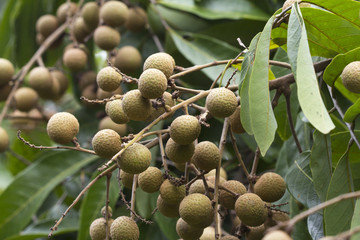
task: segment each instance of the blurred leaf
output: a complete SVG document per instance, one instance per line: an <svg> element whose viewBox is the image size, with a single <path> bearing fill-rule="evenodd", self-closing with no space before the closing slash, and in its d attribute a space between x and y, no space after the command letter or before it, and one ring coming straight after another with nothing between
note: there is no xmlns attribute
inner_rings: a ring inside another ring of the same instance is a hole
<svg viewBox="0 0 360 240"><path fill-rule="evenodd" d="M348 143L350 139L350 134L348 131L340 132L333 134L331 134L332 157L332 162L334 166L338 163L339 160L342 156L345 151L346 151ZM354 144L350 147L350 149L347 157L351 163L359 163L360 161L360 151L358 147ZM360 140L360 131L358 130L354 130L355 134L358 140L359 138Z"/></svg>
<svg viewBox="0 0 360 240"><path fill-rule="evenodd" d="M322 239L320 238L324 237L323 226L323 214L319 212L315 212L317 213L311 215L307 218L307 222L308 230L310 234L313 239Z"/></svg>
<svg viewBox="0 0 360 240"><path fill-rule="evenodd" d="M152 210L153 211L156 207L156 203L154 207L153 203L155 198L155 202L157 198L157 194L153 193L147 193L143 191L139 186L136 191L136 208L139 214L146 219L151 217Z"/></svg>
<svg viewBox="0 0 360 240"><path fill-rule="evenodd" d="M350 123L354 121L356 117L360 114L360 98L349 108L348 108L344 115L344 121Z"/></svg>
<svg viewBox="0 0 360 240"><path fill-rule="evenodd" d="M335 127L329 115L321 97L318 84L311 57L307 40L307 36L305 26L297 2L291 12L289 21L288 38L288 55L296 81L298 93L298 97L301 108L305 115L313 126L321 132L325 134L330 132Z"/></svg>
<svg viewBox="0 0 360 240"><path fill-rule="evenodd" d="M194 14L207 19L239 19L246 18L244 19L266 20L269 16L259 8L252 2L247 0L227 0L225 5L222 1L210 0L204 1L182 0L159 0L158 3L165 6Z"/></svg>
<svg viewBox="0 0 360 240"><path fill-rule="evenodd" d="M354 212L351 224L351 229L353 229L360 226L360 200L359 197L356 201L355 209ZM360 233L356 233L358 234L354 234L350 239L351 240L360 240Z"/></svg>
<svg viewBox="0 0 360 240"><path fill-rule="evenodd" d="M75 173L81 168L95 160L97 157L84 157L88 156L82 153L71 151L66 151L58 152L54 151L50 153L44 153L40 159L18 175L5 191L0 196L0 208L2 209L2 213L0 216L0 238L4 239L19 232L23 227L27 225L33 215L37 210L50 192L57 185L67 177Z"/></svg>
<svg viewBox="0 0 360 240"><path fill-rule="evenodd" d="M304 220L298 222L294 227L294 229L291 236L292 236L293 239L298 240L313 240L311 236L309 234L307 225L307 221L306 219L302 219ZM293 196L292 198L291 196L289 206L290 204L290 218L294 217L295 216L301 212L299 205L300 205Z"/></svg>

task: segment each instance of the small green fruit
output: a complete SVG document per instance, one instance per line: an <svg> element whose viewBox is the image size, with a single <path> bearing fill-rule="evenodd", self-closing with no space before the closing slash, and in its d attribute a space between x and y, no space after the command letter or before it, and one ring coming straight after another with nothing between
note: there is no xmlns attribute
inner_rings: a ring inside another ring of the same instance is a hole
<svg viewBox="0 0 360 240"><path fill-rule="evenodd" d="M104 23L113 27L118 27L123 25L126 21L128 19L129 11L128 7L122 2L116 1L108 1L101 7L100 12L100 17L104 22Z"/></svg>
<svg viewBox="0 0 360 240"><path fill-rule="evenodd" d="M97 46L102 49L108 51L114 49L120 42L120 34L118 31L111 27L107 26L100 26L98 27L97 27L94 33L94 41Z"/></svg>
<svg viewBox="0 0 360 240"><path fill-rule="evenodd" d="M142 96L139 90L135 89L128 92L123 96L122 103L122 108L124 112L128 117L130 119L136 121L144 121L149 117L151 110L151 105L150 100L143 97Z"/></svg>
<svg viewBox="0 0 360 240"><path fill-rule="evenodd" d="M122 144L121 139L119 134L113 130L109 129L104 129L96 133L92 140L92 145L95 152L100 157L109 159L113 157L114 155L120 151L122 147L121 144Z"/></svg>
<svg viewBox="0 0 360 240"><path fill-rule="evenodd" d="M286 188L286 184L283 178L278 174L270 172L263 174L257 181L254 187L254 193L258 195L263 201L268 202L274 202L279 200L284 195Z"/></svg>
<svg viewBox="0 0 360 240"><path fill-rule="evenodd" d="M164 179L163 178L162 173L158 168L154 167L148 167L145 171L139 174L138 179L139 186L144 192L151 193L155 192L159 190L162 183Z"/></svg>
<svg viewBox="0 0 360 240"><path fill-rule="evenodd" d="M196 139L197 139L200 134L201 128L200 124L197 118L191 115L183 115L178 117L171 123L170 130L170 137L177 143L181 145L186 145L190 144Z"/></svg>
<svg viewBox="0 0 360 240"><path fill-rule="evenodd" d="M121 156L118 160L120 167L123 171L134 174L138 174L144 171L150 166L151 158L151 153L149 149L143 145L139 143L134 143L134 144L125 149Z"/></svg>
<svg viewBox="0 0 360 240"><path fill-rule="evenodd" d="M350 91L356 93L360 93L360 61L355 61L350 63L343 69L341 76L341 77L343 85Z"/></svg>
<svg viewBox="0 0 360 240"><path fill-rule="evenodd" d="M96 80L99 87L103 90L109 92L114 91L119 87L122 80L122 76L113 68L109 66L103 68L98 72Z"/></svg>
<svg viewBox="0 0 360 240"><path fill-rule="evenodd" d="M192 157L192 162L194 162L197 167L203 170L208 171L214 169L218 166L221 156L220 157L220 152L217 146L213 143L209 141L203 141L196 145L194 153Z"/></svg>
<svg viewBox="0 0 360 240"><path fill-rule="evenodd" d="M66 144L72 141L79 131L79 123L77 119L72 114L65 112L60 112L53 115L48 122L47 127L47 131L48 135L54 142L62 144Z"/></svg>
<svg viewBox="0 0 360 240"><path fill-rule="evenodd" d="M212 89L206 99L206 107L212 116L217 117L223 118L228 117L233 114L236 109L237 105L237 100L235 95L233 92L226 88L221 87L221 88Z"/></svg>
<svg viewBox="0 0 360 240"><path fill-rule="evenodd" d="M123 216L116 218L111 225L110 231L111 239L114 240L138 240L140 234L139 229L135 221L129 217Z"/></svg>

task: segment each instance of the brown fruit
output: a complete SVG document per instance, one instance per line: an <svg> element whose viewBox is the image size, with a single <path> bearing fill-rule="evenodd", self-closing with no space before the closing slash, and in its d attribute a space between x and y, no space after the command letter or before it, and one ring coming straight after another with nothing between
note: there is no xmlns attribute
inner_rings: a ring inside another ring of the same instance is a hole
<svg viewBox="0 0 360 240"><path fill-rule="evenodd" d="M239 134L244 133L245 131L242 125L240 117L241 106L238 106L232 115L229 117L229 121L232 132Z"/></svg>
<svg viewBox="0 0 360 240"><path fill-rule="evenodd" d="M126 148L122 154L120 158L118 158L118 162L120 166L120 168L126 172L134 174L138 174L146 170L150 165L151 159L152 159L150 150L146 147L143 145L139 143L134 143L134 144Z"/></svg>
<svg viewBox="0 0 360 240"><path fill-rule="evenodd" d="M251 193L245 193L238 198L235 203L235 210L237 215L240 219L243 224L253 227L259 226L264 223L267 217L267 212L268 212L263 201L262 201L260 197L255 194Z"/></svg>
<svg viewBox="0 0 360 240"><path fill-rule="evenodd" d="M132 189L133 181L134 174L129 173L125 172L122 170L120 170L120 178L123 186L129 189Z"/></svg>
<svg viewBox="0 0 360 240"><path fill-rule="evenodd" d="M268 202L274 202L280 199L284 195L286 188L286 184L283 178L278 174L272 172L268 172L268 173L263 174L257 181L254 187L254 193L258 195L263 201Z"/></svg>
<svg viewBox="0 0 360 240"><path fill-rule="evenodd" d="M58 25L59 25L58 20L55 16L48 14L46 15L44 15L39 18L36 23L36 31L41 34L44 38L46 38L53 32L57 29Z"/></svg>
<svg viewBox="0 0 360 240"><path fill-rule="evenodd" d="M12 89L12 85L11 85L8 83L2 86L0 86L0 101L5 101L8 97Z"/></svg>
<svg viewBox="0 0 360 240"><path fill-rule="evenodd" d="M116 1L108 1L101 7L100 12L100 17L104 22L104 23L113 27L118 27L122 25L126 22L127 19L129 14L129 10L127 6L122 2Z"/></svg>
<svg viewBox="0 0 360 240"><path fill-rule="evenodd" d="M152 193L158 191L163 181L163 178L162 173L158 168L154 167L148 167L145 171L139 174L138 179L139 187L144 191L148 193Z"/></svg>
<svg viewBox="0 0 360 240"><path fill-rule="evenodd" d="M102 68L98 73L96 79L98 86L103 90L109 92L114 91L119 87L122 80L122 76L113 68L109 66Z"/></svg>
<svg viewBox="0 0 360 240"><path fill-rule="evenodd" d="M139 121L145 121L149 117L151 109L151 104L149 100L143 97L142 96L139 90L135 89L128 92L123 96L122 103L122 108L124 112L128 117L130 120Z"/></svg>
<svg viewBox="0 0 360 240"><path fill-rule="evenodd" d="M230 90L226 88L222 87L220 88L212 89L206 99L206 107L212 116L217 117L223 118L228 117L233 114L237 106L237 100L235 94Z"/></svg>
<svg viewBox="0 0 360 240"><path fill-rule="evenodd" d="M97 27L94 33L94 41L97 46L102 49L108 51L114 49L120 42L120 34L118 31L111 27L107 26L100 26L98 27Z"/></svg>
<svg viewBox="0 0 360 240"><path fill-rule="evenodd" d="M193 143L186 145L180 145L173 141L170 137L166 144L165 150L167 157L171 160L176 163L184 163L190 161L193 154L195 150L195 144Z"/></svg>
<svg viewBox="0 0 360 240"><path fill-rule="evenodd" d="M160 188L160 194L162 199L167 203L173 205L179 204L185 196L186 194L186 190L184 185L178 186L173 185L170 181L166 179L162 184Z"/></svg>
<svg viewBox="0 0 360 240"><path fill-rule="evenodd" d="M67 1L59 6L57 10L56 15L58 19L59 23L63 23L66 21L68 14L70 18L71 17L74 15L77 10L77 4L72 2L68 3Z"/></svg>
<svg viewBox="0 0 360 240"><path fill-rule="evenodd" d="M54 142L62 144L66 144L70 142L76 136L79 131L79 125L78 121L72 114L65 112L60 112L53 115L48 122L47 127L47 132L49 136Z"/></svg>
<svg viewBox="0 0 360 240"><path fill-rule="evenodd" d="M146 59L144 63L143 70L145 70L150 68L154 68L159 70L163 72L167 79L168 78L172 75L175 66L175 62L171 55L161 52L160 53L156 53L151 55Z"/></svg>
<svg viewBox="0 0 360 240"><path fill-rule="evenodd" d="M266 234L262 240L292 240L292 239L286 232L279 230L274 230L276 231L272 231Z"/></svg>
<svg viewBox="0 0 360 240"><path fill-rule="evenodd" d="M181 145L186 145L190 144L196 139L197 139L200 134L201 128L200 124L197 118L191 115L183 115L178 117L171 123L170 130L170 137L177 143Z"/></svg>
<svg viewBox="0 0 360 240"><path fill-rule="evenodd" d="M85 38L91 33L91 29L89 29L89 28L84 21L85 20L81 17L77 17L75 21L72 30L74 35L77 41L81 43L84 43Z"/></svg>
<svg viewBox="0 0 360 240"><path fill-rule="evenodd" d="M129 30L135 32L142 31L140 30L144 29L147 22L147 15L145 11L141 8L139 7L129 8L129 13L127 21L125 23L125 27Z"/></svg>
<svg viewBox="0 0 360 240"><path fill-rule="evenodd" d="M111 158L117 153L121 150L122 146L121 147L122 142L119 134L113 130L109 129L104 129L96 133L92 140L92 145L94 150L96 154L103 158L107 158L109 159Z"/></svg>
<svg viewBox="0 0 360 240"><path fill-rule="evenodd" d="M94 29L98 26L99 20L99 7L97 3L95 2L87 2L83 7L81 10L81 15L84 20L85 23L89 29L89 30L93 30Z"/></svg>
<svg viewBox="0 0 360 240"><path fill-rule="evenodd" d="M118 68L121 72L123 72L127 74L132 73L140 68L142 63L142 58L140 53L137 48L136 48L132 46L124 46L118 50L116 55L115 57L114 66Z"/></svg>
<svg viewBox="0 0 360 240"><path fill-rule="evenodd" d="M179 218L176 224L176 231L179 236L180 237L184 240L197 240L202 235L203 231L203 229L201 228L193 227L188 224L181 218Z"/></svg>
<svg viewBox="0 0 360 240"><path fill-rule="evenodd" d="M50 72L51 76L52 76L53 80L58 82L60 88L60 92L59 93L61 97L66 91L69 83L67 78L65 74L61 71L57 70L54 70Z"/></svg>
<svg viewBox="0 0 360 240"><path fill-rule="evenodd" d="M41 95L46 93L50 91L49 90L50 88L51 90L53 81L52 82L52 77L49 70L47 68L43 67L36 67L32 69L29 74L29 83L30 87L37 91L40 96L41 93Z"/></svg>
<svg viewBox="0 0 360 240"><path fill-rule="evenodd" d="M63 61L65 66L67 67L72 71L79 71L86 67L87 61L87 57L86 53L82 50L78 48L74 48L72 49L66 50L63 56Z"/></svg>
<svg viewBox="0 0 360 240"><path fill-rule="evenodd" d="M220 152L217 146L213 143L209 141L205 141L198 143L195 147L195 149L194 153L192 157L192 161L196 166L202 170L209 171L216 168L218 166L221 156L220 157Z"/></svg>
<svg viewBox="0 0 360 240"><path fill-rule="evenodd" d="M36 106L38 102L38 94L31 88L26 87L22 87L18 89L17 89L14 96L15 103L16 107L18 110L26 112L30 110Z"/></svg>
<svg viewBox="0 0 360 240"><path fill-rule="evenodd" d="M129 217L123 216L116 218L111 225L110 231L111 239L114 240L138 240L140 234L139 229L135 221Z"/></svg>
<svg viewBox="0 0 360 240"><path fill-rule="evenodd" d="M13 65L9 60L2 58L0 58L0 87L6 85L11 80L15 70Z"/></svg>
<svg viewBox="0 0 360 240"><path fill-rule="evenodd" d="M127 125L125 124L118 124L112 121L110 117L106 116L108 117L104 117L99 123L99 130L107 129L111 129L118 133L121 136L125 136L127 131Z"/></svg>
<svg viewBox="0 0 360 240"><path fill-rule="evenodd" d="M96 83L96 79L97 73L94 71L86 71L81 75L78 86L81 91L83 91L87 86L92 85Z"/></svg>
<svg viewBox="0 0 360 240"><path fill-rule="evenodd" d="M220 189L219 201L221 205L228 209L234 209L236 200L235 196L227 191L222 189ZM245 194L247 190L246 191L246 187L240 182L235 180L230 180L221 184L221 186L239 195Z"/></svg>
<svg viewBox="0 0 360 240"><path fill-rule="evenodd" d="M165 216L171 218L175 218L179 217L179 213L178 208L179 210L179 204L181 203L174 204L170 204L164 201L161 197L161 195L159 195L157 199L157 207L160 213Z"/></svg>
<svg viewBox="0 0 360 240"><path fill-rule="evenodd" d="M248 227L249 229L248 233L247 231L246 234L246 239L249 240L261 240L263 238L265 231L265 227L263 223L262 225L261 225L257 227Z"/></svg>
<svg viewBox="0 0 360 240"><path fill-rule="evenodd" d="M146 70L140 75L138 83L138 88L141 93L143 97L150 99L154 99L162 96L165 91L167 88L167 80L164 74L160 70L151 68Z"/></svg>
<svg viewBox="0 0 360 240"><path fill-rule="evenodd" d="M4 152L8 149L9 143L9 138L7 133L4 128L0 127L0 153Z"/></svg>
<svg viewBox="0 0 360 240"><path fill-rule="evenodd" d="M129 120L128 116L125 114L122 108L122 101L121 99L117 99L106 103L105 111L111 119L113 121L116 123L121 124L127 123Z"/></svg>
<svg viewBox="0 0 360 240"><path fill-rule="evenodd" d="M104 217L96 219L91 223L89 233L92 240L104 240L106 237L106 221ZM108 233L110 233L110 228L114 220L113 219L109 219L107 223Z"/></svg>

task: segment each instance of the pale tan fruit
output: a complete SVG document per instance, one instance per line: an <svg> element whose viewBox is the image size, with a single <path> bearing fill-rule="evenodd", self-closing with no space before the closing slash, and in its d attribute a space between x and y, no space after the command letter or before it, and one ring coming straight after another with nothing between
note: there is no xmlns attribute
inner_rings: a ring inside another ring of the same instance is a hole
<svg viewBox="0 0 360 240"><path fill-rule="evenodd" d="M232 115L229 117L229 121L232 132L239 134L244 133L245 131L243 127L240 118L240 114L241 108L242 107L238 106Z"/></svg>
<svg viewBox="0 0 360 240"><path fill-rule="evenodd" d="M140 76L138 84L138 88L144 98L153 99L163 96L162 95L165 91L167 88L167 80L164 74L160 70L152 68L149 68L144 71Z"/></svg>
<svg viewBox="0 0 360 240"><path fill-rule="evenodd" d="M26 112L37 106L38 100L38 94L32 88L24 87L20 87L22 88L17 89L14 96L15 103L16 107L18 110Z"/></svg>
<svg viewBox="0 0 360 240"><path fill-rule="evenodd" d="M263 223L262 225L261 225L257 227L247 227L249 228L249 232L246 232L246 239L249 240L261 240L263 238L265 231L265 227Z"/></svg>
<svg viewBox="0 0 360 240"><path fill-rule="evenodd" d="M127 123L129 120L129 119L122 109L122 101L121 99L117 99L106 103L105 111L111 119L113 121L116 123L121 124Z"/></svg>
<svg viewBox="0 0 360 240"><path fill-rule="evenodd" d="M54 100L54 101L59 99L61 97L60 92L60 84L58 80L59 79L54 79L51 74L51 79L52 85L51 83L51 88L46 91L40 91L38 92L39 96L43 99Z"/></svg>
<svg viewBox="0 0 360 240"><path fill-rule="evenodd" d="M211 202L208 197L202 194L196 193L186 196L181 202L179 208L179 213L181 218L190 225L196 227L204 228L208 226L213 222L214 212Z"/></svg>
<svg viewBox="0 0 360 240"><path fill-rule="evenodd" d="M54 142L62 144L66 144L70 142L76 136L79 131L79 123L77 119L72 114L65 112L60 112L53 115L48 122L47 127L47 131L48 135Z"/></svg>
<svg viewBox="0 0 360 240"><path fill-rule="evenodd" d="M206 99L206 107L212 116L217 117L223 118L228 117L233 114L236 109L237 105L237 100L235 94L230 90L226 88L222 87L220 88L212 89Z"/></svg>
<svg viewBox="0 0 360 240"><path fill-rule="evenodd" d="M274 202L280 199L284 195L286 188L286 184L283 178L278 174L270 172L263 174L257 181L254 187L254 193L258 195L263 201L268 202Z"/></svg>
<svg viewBox="0 0 360 240"><path fill-rule="evenodd" d="M206 177L206 180L212 184L215 185L216 177L217 176L212 175L214 176L210 176ZM226 179L220 176L219 183L220 185L226 182Z"/></svg>
<svg viewBox="0 0 360 240"><path fill-rule="evenodd" d="M125 136L127 131L127 125L125 124L118 124L112 121L110 117L106 116L108 117L104 117L99 123L99 130L107 129L111 129L118 133L121 136Z"/></svg>
<svg viewBox="0 0 360 240"><path fill-rule="evenodd" d="M222 166L220 169L220 176L226 180L227 180L227 174L224 168ZM215 176L216 174L216 169L214 169L210 171L206 174L204 175L207 177L211 176Z"/></svg>
<svg viewBox="0 0 360 240"><path fill-rule="evenodd" d="M48 92L52 87L52 82L53 84L52 77L49 70L47 68L43 67L36 67L32 69L29 74L29 84L31 88L32 88L40 94L42 94Z"/></svg>
<svg viewBox="0 0 360 240"><path fill-rule="evenodd" d="M169 108L175 106L175 101L172 97L172 95L168 92L164 92L162 96L163 99L165 103L165 107L159 105L157 109L153 107L152 106L150 116L148 120L148 121L152 121L157 118L161 115L166 112L165 108ZM168 119L175 114L174 113L173 111L170 115L163 119ZM158 100L160 99L156 99L157 103L162 103Z"/></svg>
<svg viewBox="0 0 360 240"><path fill-rule="evenodd" d="M8 97L12 89L12 85L11 85L8 83L2 86L0 86L0 101L5 101Z"/></svg>
<svg viewBox="0 0 360 240"><path fill-rule="evenodd" d="M139 174L138 179L139 187L144 191L148 193L152 193L158 191L164 179L163 178L162 173L158 168L154 167L148 167L146 170Z"/></svg>
<svg viewBox="0 0 360 240"><path fill-rule="evenodd" d="M174 163L174 165L176 168L177 169L182 172L186 172L185 171L186 164L184 163Z"/></svg>
<svg viewBox="0 0 360 240"><path fill-rule="evenodd" d="M87 61L87 57L86 53L82 50L78 48L71 48L73 49L66 50L63 56L63 61L64 65L70 69L72 71L79 71L86 67Z"/></svg>
<svg viewBox="0 0 360 240"><path fill-rule="evenodd" d="M142 96L139 90L135 89L128 92L123 96L122 103L122 108L124 112L128 117L130 120L139 121L144 121L149 117L151 110L151 105L150 100L143 97Z"/></svg>
<svg viewBox="0 0 360 240"><path fill-rule="evenodd" d="M159 195L157 199L157 207L160 213L165 216L171 218L175 218L179 217L179 213L178 208L179 210L179 204L181 203L174 204L170 204L164 201L161 197L161 195Z"/></svg>
<svg viewBox="0 0 360 240"><path fill-rule="evenodd" d="M107 26L101 26L97 27L94 33L94 41L96 45L100 48L104 50L111 50L115 48L120 42L120 34L118 31L111 27Z"/></svg>
<svg viewBox="0 0 360 240"><path fill-rule="evenodd" d="M28 116L28 112L24 112L17 110L16 110L11 114L12 118L13 119L10 119L11 124L17 128L18 129L28 129L28 125L29 123L28 119L26 119Z"/></svg>
<svg viewBox="0 0 360 240"><path fill-rule="evenodd" d="M220 240L238 240L240 239L236 237L231 235L227 235L222 237L221 236Z"/></svg>
<svg viewBox="0 0 360 240"><path fill-rule="evenodd" d="M140 234L139 229L135 221L129 217L123 216L122 216L115 219L112 224L110 230L111 239L114 240L138 240Z"/></svg>
<svg viewBox="0 0 360 240"><path fill-rule="evenodd" d="M221 189L220 190L219 201L221 205L228 209L234 209L235 207L235 203L236 199L234 195L225 190ZM221 186L239 195L245 194L247 192L246 188L241 182L234 180L230 180L221 184Z"/></svg>
<svg viewBox="0 0 360 240"><path fill-rule="evenodd" d="M77 4L72 2L68 3L66 2L62 4L58 7L56 14L57 17L59 22L62 23L63 23L66 21L68 14L70 18L71 17L74 15L77 10Z"/></svg>
<svg viewBox="0 0 360 240"><path fill-rule="evenodd" d="M206 193L204 183L202 179L199 179L190 185L189 192L189 194L197 193L204 194ZM206 181L209 189L209 195L210 199L213 199L214 195L213 192L210 191L210 188L214 189L214 184L212 182L208 181Z"/></svg>
<svg viewBox="0 0 360 240"><path fill-rule="evenodd" d="M108 92L114 91L119 87L122 80L122 76L113 68L109 66L103 68L98 72L96 80L99 87L105 91L109 91Z"/></svg>
<svg viewBox="0 0 360 240"><path fill-rule="evenodd" d="M193 227L188 224L181 218L179 218L176 224L176 231L179 236L180 237L185 240L197 240L202 235L203 231L203 229L201 228Z"/></svg>
<svg viewBox="0 0 360 240"><path fill-rule="evenodd" d="M54 70L50 72L50 73L53 79L54 80L58 81L60 88L60 96L62 96L66 91L68 87L69 82L65 74L61 71L57 70Z"/></svg>
<svg viewBox="0 0 360 240"><path fill-rule="evenodd" d="M90 30L91 30L95 29L98 25L99 21L99 7L97 3L95 2L88 2L82 7L81 11L81 15L84 20L85 23Z"/></svg>
<svg viewBox="0 0 360 240"><path fill-rule="evenodd" d="M182 201L186 194L186 190L184 185L178 186L173 185L170 181L166 179L162 184L160 188L160 194L162 199L167 203L173 205L179 204Z"/></svg>
<svg viewBox="0 0 360 240"><path fill-rule="evenodd" d="M90 54L90 52L88 48L87 48L85 44L81 43L76 45L72 43L68 43L70 44L67 44L64 50L65 53L68 50L75 48L77 48L83 51L88 55Z"/></svg>
<svg viewBox="0 0 360 240"><path fill-rule="evenodd" d="M96 219L91 223L90 227L90 231L89 231L91 239L94 240L104 240L106 237L106 221L104 217ZM110 228L114 220L113 219L109 219L107 223L108 233L110 233Z"/></svg>
<svg viewBox="0 0 360 240"><path fill-rule="evenodd" d="M83 91L87 86L92 85L96 83L96 79L97 73L94 71L85 71L81 76L79 80L79 82L78 86L81 91Z"/></svg>
<svg viewBox="0 0 360 240"><path fill-rule="evenodd" d="M199 239L200 240L216 240L215 237L215 228L213 227L206 227L203 232L203 233Z"/></svg>
<svg viewBox="0 0 360 240"><path fill-rule="evenodd" d="M57 29L58 25L59 25L58 20L55 16L48 14L46 15L44 15L39 18L36 23L36 31L41 34L44 38L46 38Z"/></svg>
<svg viewBox="0 0 360 240"><path fill-rule="evenodd" d="M124 46L118 50L116 55L115 57L114 66L118 68L121 72L123 72L127 74L132 73L140 68L142 63L142 58L140 53L138 49L132 46Z"/></svg>
<svg viewBox="0 0 360 240"><path fill-rule="evenodd" d="M182 145L178 144L171 139L170 137L166 144L165 150L167 157L171 160L176 163L184 163L190 161L192 156L193 156L195 150L195 146L194 142L190 144L186 145Z"/></svg>
<svg viewBox="0 0 360 240"><path fill-rule="evenodd" d="M259 226L264 223L267 217L267 212L268 212L263 201L262 201L260 197L255 194L251 193L245 193L238 198L235 203L235 210L237 215L240 219L243 224L253 227Z"/></svg>
<svg viewBox="0 0 360 240"><path fill-rule="evenodd" d="M121 147L122 142L119 134L113 130L109 129L103 129L105 130L101 130L96 133L92 140L92 146L96 154L101 157L104 158L110 159L111 158L117 153L121 150L122 146Z"/></svg>
<svg viewBox="0 0 360 240"><path fill-rule="evenodd" d="M156 53L151 55L146 59L144 63L143 70L145 70L150 68L154 68L159 70L163 72L167 79L168 78L172 75L175 66L175 62L171 55L161 52L160 53Z"/></svg>
<svg viewBox="0 0 360 240"><path fill-rule="evenodd" d="M3 58L0 58L0 86L3 86L7 84L11 80L13 75L14 75L14 67L12 63L8 60Z"/></svg>
<svg viewBox="0 0 360 240"><path fill-rule="evenodd" d="M355 61L350 63L343 69L341 76L341 77L343 85L350 91L356 93L360 93L360 61Z"/></svg>
<svg viewBox="0 0 360 240"><path fill-rule="evenodd" d="M103 217L105 218L106 216L106 206L104 206L101 210L100 212ZM108 218L111 217L112 217L112 209L109 205L107 209L108 209Z"/></svg>
<svg viewBox="0 0 360 240"><path fill-rule="evenodd" d="M292 239L286 232L279 230L274 230L276 231L272 231L266 234L262 240L292 240Z"/></svg>
<svg viewBox="0 0 360 240"><path fill-rule="evenodd" d="M126 21L128 17L129 13L129 9L128 8L124 3L117 1L108 1L101 7L100 12L100 17L104 22L106 24L111 26L116 27L123 25Z"/></svg>
<svg viewBox="0 0 360 240"><path fill-rule="evenodd" d="M138 143L134 143L134 144L125 149L120 158L118 158L118 162L120 166L120 168L129 173L138 174L144 171L150 166L151 158L151 153L149 149L143 145Z"/></svg>
<svg viewBox="0 0 360 240"><path fill-rule="evenodd" d="M183 115L178 117L171 123L170 130L170 137L177 143L181 145L186 145L190 144L196 139L197 139L200 134L201 128L200 124L197 118L193 116L189 115Z"/></svg>
<svg viewBox="0 0 360 240"><path fill-rule="evenodd" d="M81 17L77 17L73 25L72 31L77 41L81 43L84 43L85 39L91 32L91 31L86 24L83 18Z"/></svg>
<svg viewBox="0 0 360 240"><path fill-rule="evenodd" d="M0 127L0 153L1 153L7 150L9 145L9 138L7 133L4 128Z"/></svg>
<svg viewBox="0 0 360 240"><path fill-rule="evenodd" d="M268 228L274 226L279 222L284 222L289 220L290 218L288 214L284 212L273 210L271 210L271 214L269 214L269 216L264 224L266 228Z"/></svg>
<svg viewBox="0 0 360 240"><path fill-rule="evenodd" d="M196 145L194 153L192 157L192 162L194 162L196 166L202 170L209 171L216 168L218 166L220 159L220 152L218 148L214 143L207 141L203 141Z"/></svg>
<svg viewBox="0 0 360 240"><path fill-rule="evenodd" d="M120 177L122 184L125 188L132 189L133 182L133 178L134 174L129 173L125 172L122 170L120 170Z"/></svg>
<svg viewBox="0 0 360 240"><path fill-rule="evenodd" d="M147 15L145 11L141 8L139 7L129 8L129 13L127 21L125 23L125 27L129 30L135 32L142 31L140 30L144 29L147 22Z"/></svg>

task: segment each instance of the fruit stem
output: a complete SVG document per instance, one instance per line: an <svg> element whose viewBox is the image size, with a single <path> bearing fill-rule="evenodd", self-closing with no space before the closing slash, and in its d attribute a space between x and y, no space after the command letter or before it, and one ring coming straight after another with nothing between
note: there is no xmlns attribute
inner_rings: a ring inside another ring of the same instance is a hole
<svg viewBox="0 0 360 240"><path fill-rule="evenodd" d="M137 217L134 213L135 213L135 205L136 191L138 178L138 174L134 174L133 179L132 191L131 198L131 218L135 220L136 216Z"/></svg>
<svg viewBox="0 0 360 240"><path fill-rule="evenodd" d="M246 167L244 162L243 161L241 154L240 154L236 143L236 139L231 129L231 127L229 130L232 143L233 148L236 156L239 162L239 164L243 170L246 177L249 179L249 173ZM250 182L251 185L254 183Z"/></svg>
<svg viewBox="0 0 360 240"><path fill-rule="evenodd" d="M168 167L165 154L163 142L162 135L161 133L158 133L159 144L161 156L162 162L165 172L168 172Z"/></svg>

